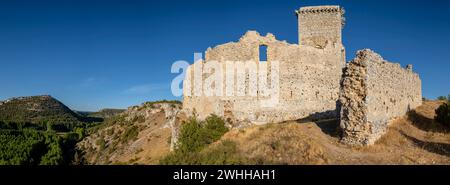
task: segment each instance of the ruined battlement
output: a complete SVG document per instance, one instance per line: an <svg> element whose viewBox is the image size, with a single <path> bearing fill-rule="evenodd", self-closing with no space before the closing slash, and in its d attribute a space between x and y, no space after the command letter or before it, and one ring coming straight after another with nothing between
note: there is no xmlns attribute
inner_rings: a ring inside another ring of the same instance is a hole
<svg viewBox="0 0 450 185"><path fill-rule="evenodd" d="M324 48L328 44L338 44L342 45L342 30L345 23L344 13L345 13L344 9L339 6L311 6L309 7L303 7L296 11L298 19L298 24L299 44L304 45L308 45L319 48Z"/></svg>
<svg viewBox="0 0 450 185"><path fill-rule="evenodd" d="M317 13L339 13L343 15L344 13L344 9L338 6L309 6L305 7L301 7L298 11L297 9L296 12L298 14Z"/></svg>

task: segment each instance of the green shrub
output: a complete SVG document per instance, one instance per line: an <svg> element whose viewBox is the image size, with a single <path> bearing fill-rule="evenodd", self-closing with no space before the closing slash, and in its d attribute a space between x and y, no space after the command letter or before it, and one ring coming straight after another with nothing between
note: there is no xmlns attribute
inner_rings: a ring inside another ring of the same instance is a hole
<svg viewBox="0 0 450 185"><path fill-rule="evenodd" d="M209 139L208 144L220 139L227 131L228 133L228 129L225 125L225 122L219 117L218 116L214 114L205 119L206 123L203 128L203 131L206 133L202 134L208 139Z"/></svg>
<svg viewBox="0 0 450 185"><path fill-rule="evenodd" d="M443 96L438 96L437 99L440 100L447 100L447 97Z"/></svg>
<svg viewBox="0 0 450 185"><path fill-rule="evenodd" d="M142 115L137 115L139 116L135 116L132 120L133 123L141 123L145 122L145 117Z"/></svg>
<svg viewBox="0 0 450 185"><path fill-rule="evenodd" d="M225 123L222 119L215 115L211 115L203 122L199 121L194 117L190 119L187 123L182 124L178 141L179 143L177 147L178 150L183 153L190 152L196 152L200 150L204 147L220 139L220 137L228 131L228 129L225 125Z"/></svg>
<svg viewBox="0 0 450 185"><path fill-rule="evenodd" d="M80 127L74 129L76 134L78 135L78 139L80 140L85 137L85 133L86 135L85 130L84 128L78 128Z"/></svg>
<svg viewBox="0 0 450 185"><path fill-rule="evenodd" d="M225 126L225 122L219 117L215 115L210 115L212 116L207 117L205 121L200 121L193 117L188 121L182 124L175 152L170 154L160 161L161 164L199 164L208 163L203 160L207 160L211 159L210 154L201 152L203 148L214 142L218 140L227 132L228 132L228 128ZM229 145L227 143L227 148Z"/></svg>
<svg viewBox="0 0 450 185"><path fill-rule="evenodd" d="M450 101L447 102L439 106L435 111L436 114L435 119L438 122L446 126L450 126Z"/></svg>
<svg viewBox="0 0 450 185"><path fill-rule="evenodd" d="M105 149L106 145L106 143L104 139L102 138L100 138L96 140L96 145L98 145L101 152L102 151Z"/></svg>
<svg viewBox="0 0 450 185"><path fill-rule="evenodd" d="M127 128L122 136L122 143L125 143L131 140L135 140L137 137L139 133L139 129L136 125L132 125L134 126L131 126Z"/></svg>
<svg viewBox="0 0 450 185"><path fill-rule="evenodd" d="M191 118L188 122L184 123L181 127L178 141L177 152L184 153L197 151L201 149L202 147L206 145L206 143L202 135L203 134L202 127L201 123L195 118Z"/></svg>

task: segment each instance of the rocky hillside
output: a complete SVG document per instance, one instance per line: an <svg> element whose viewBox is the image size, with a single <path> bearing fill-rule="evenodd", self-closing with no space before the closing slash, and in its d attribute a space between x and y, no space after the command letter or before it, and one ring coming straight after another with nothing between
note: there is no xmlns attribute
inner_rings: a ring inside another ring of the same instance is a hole
<svg viewBox="0 0 450 185"><path fill-rule="evenodd" d="M350 147L340 142L339 122L335 120L306 121L302 120L232 129L215 142L204 148L197 155L191 155L188 164L450 164L450 135L449 131L433 120L435 109L443 102L435 101L424 101L422 105L408 114L392 121L387 133L373 145L365 147ZM86 162L90 164L156 164L169 153L173 132L186 117L176 116L182 105L171 103L147 103L140 106L132 107L120 115L107 121L102 127L92 131L93 133L78 144L79 150L83 151Z"/></svg>
<svg viewBox="0 0 450 185"><path fill-rule="evenodd" d="M80 115L74 112L65 105L56 99L48 95L41 96L37 96L21 97L13 98L0 102L0 121L4 122L23 123L44 124L48 123L57 124L73 124L79 122L92 121L87 118Z"/></svg>
<svg viewBox="0 0 450 185"><path fill-rule="evenodd" d="M156 164L161 157L166 155L170 150L173 128L183 120L182 114L178 114L181 109L181 103L174 101L163 101L159 102L150 102L137 106L131 107L124 112L116 116L107 119L104 124L91 130L91 134L76 145L84 159L84 163L91 164Z"/></svg>

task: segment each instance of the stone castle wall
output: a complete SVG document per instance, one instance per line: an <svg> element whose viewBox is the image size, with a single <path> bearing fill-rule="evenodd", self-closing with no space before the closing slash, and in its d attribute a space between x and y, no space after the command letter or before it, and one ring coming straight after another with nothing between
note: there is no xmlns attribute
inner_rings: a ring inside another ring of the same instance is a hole
<svg viewBox="0 0 450 185"><path fill-rule="evenodd" d="M328 42L332 44L337 43L342 43L342 31L345 21L343 15L344 15L344 11L341 7L337 6L313 6L311 7L303 7L296 11L298 18L299 43L303 45L309 45L315 47L321 48L325 47Z"/></svg>
<svg viewBox="0 0 450 185"><path fill-rule="evenodd" d="M270 67L273 61L279 61L279 104L275 107L265 107L261 106L261 102L269 98L260 96L220 96L184 96L183 104L183 108L189 112L195 111L201 119L212 113L239 121L258 123L278 122L303 118L313 114L332 117L337 116L336 109L336 102L339 96L339 83L343 67L345 63L343 46L339 43L326 45L324 48L316 48L311 46L305 45L290 44L284 41L279 41L271 34L263 36L254 31L249 31L237 42L230 42L207 50L205 54L205 61L217 61L224 66L226 61L242 61L259 63L259 47L262 45L267 46L267 63ZM191 78L186 78L185 83L190 83L191 86L198 85L192 79L195 64L189 67L187 74ZM247 82L245 87L248 93L249 82ZM272 74L269 66L269 82ZM225 77L227 72L223 71ZM208 76L204 74L203 79Z"/></svg>
<svg viewBox="0 0 450 185"><path fill-rule="evenodd" d="M345 49L342 43L342 28L344 24L344 10L338 6L319 6L315 7L304 7L297 10L299 34L299 44L292 44L277 40L273 34L262 36L255 31L250 31L241 37L238 42L231 42L207 49L204 60L197 61L187 69L186 77L184 81L183 106L184 111L189 114L195 113L201 120L211 114L215 114L223 117L233 123L252 123L257 124L301 119L306 117L319 118L339 117L343 135L342 141L352 145L367 145L372 144L386 131L389 120L403 115L408 111L421 104L421 82L418 75L412 71L412 66L408 65L406 69L397 64L386 61L379 55L369 50L360 50L355 59L346 64L345 59ZM267 66L268 75L266 80L270 83L271 77L279 77L278 97L276 106L268 107L262 104L271 98L263 95L258 88L250 88L260 85L262 78L253 79L248 66L261 64L259 49L262 45L267 47ZM221 95L196 94L195 86L201 86L212 75L211 71L200 75L199 81L195 80L196 71L208 71L203 64L214 63L216 61L224 70L217 73L224 77ZM239 70L244 71L245 83L241 86L227 86L227 76L233 76L232 81L237 78ZM238 61L243 63L234 68L227 68L227 61ZM275 66L277 60L279 65L279 73L272 72L270 67ZM234 92L234 96L229 96L225 93L229 87ZM236 92L245 89L245 95L239 96ZM249 96L250 92L255 92L255 96Z"/></svg>
<svg viewBox="0 0 450 185"><path fill-rule="evenodd" d="M407 68L402 68L398 63L391 63L385 60L379 55L369 49L358 51L356 58L349 62L344 70L342 81L340 98L341 106L341 126L343 130L343 142L353 145L367 145L372 144L385 133L390 120L397 117L402 116L410 110L422 104L421 85L421 81L418 75L412 71L412 66L408 64Z"/></svg>

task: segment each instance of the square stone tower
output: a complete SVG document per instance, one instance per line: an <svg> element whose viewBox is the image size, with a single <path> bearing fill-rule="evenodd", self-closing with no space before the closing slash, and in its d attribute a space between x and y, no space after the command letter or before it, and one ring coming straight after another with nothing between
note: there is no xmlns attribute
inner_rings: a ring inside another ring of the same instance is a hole
<svg viewBox="0 0 450 185"><path fill-rule="evenodd" d="M342 44L342 30L345 23L344 13L344 9L338 6L311 6L307 7L303 7L296 11L298 19L299 44L303 45L307 45L319 48L324 48L328 44Z"/></svg>

